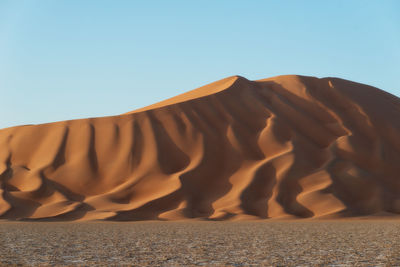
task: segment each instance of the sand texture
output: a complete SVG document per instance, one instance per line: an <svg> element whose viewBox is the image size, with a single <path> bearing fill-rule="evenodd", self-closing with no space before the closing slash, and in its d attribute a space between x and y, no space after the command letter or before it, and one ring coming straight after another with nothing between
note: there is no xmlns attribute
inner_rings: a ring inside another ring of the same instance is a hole
<svg viewBox="0 0 400 267"><path fill-rule="evenodd" d="M179 220L193 218L213 220L242 220L264 218L284 219L297 218L338 218L368 215L400 215L400 99L373 87L336 78L319 78L292 75L275 77L263 80L251 81L239 76L230 77L145 108L117 116L66 121L39 125L19 126L0 130L0 220Z"/></svg>

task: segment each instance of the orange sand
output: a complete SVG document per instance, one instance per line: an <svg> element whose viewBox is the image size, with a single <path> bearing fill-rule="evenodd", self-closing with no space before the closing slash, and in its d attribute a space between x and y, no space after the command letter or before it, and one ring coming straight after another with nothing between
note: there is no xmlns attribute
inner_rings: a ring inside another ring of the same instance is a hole
<svg viewBox="0 0 400 267"><path fill-rule="evenodd" d="M0 130L0 219L90 220L98 219L119 220L139 220L158 219L173 220L191 218L224 219L287 218L338 218L352 216L400 213L400 99L373 87L336 78L319 78L299 76L280 76L258 81L250 81L242 77L230 77L156 104L119 116L76 120L37 125L20 126Z"/></svg>

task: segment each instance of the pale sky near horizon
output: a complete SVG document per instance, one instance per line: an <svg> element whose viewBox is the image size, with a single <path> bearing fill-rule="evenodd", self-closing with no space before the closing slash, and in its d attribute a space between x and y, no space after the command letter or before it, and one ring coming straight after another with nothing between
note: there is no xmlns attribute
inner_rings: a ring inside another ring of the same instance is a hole
<svg viewBox="0 0 400 267"><path fill-rule="evenodd" d="M400 97L400 1L393 0L375 1L202 1L137 1L20 0L0 0L0 98L0 128L24 124L34 124L79 118L115 115L148 105L231 75L240 75L252 80L287 74L296 74L323 77L338 77L375 86Z"/></svg>

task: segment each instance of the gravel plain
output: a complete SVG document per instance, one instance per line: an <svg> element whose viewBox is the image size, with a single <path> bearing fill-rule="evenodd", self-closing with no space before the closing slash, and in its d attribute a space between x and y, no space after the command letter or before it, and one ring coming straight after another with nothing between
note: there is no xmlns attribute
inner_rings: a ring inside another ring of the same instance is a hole
<svg viewBox="0 0 400 267"><path fill-rule="evenodd" d="M0 222L0 265L54 265L98 265L173 266L320 266L400 266L400 221L360 221L297 221L213 222L192 221L186 222L96 222L77 223L43 222Z"/></svg>

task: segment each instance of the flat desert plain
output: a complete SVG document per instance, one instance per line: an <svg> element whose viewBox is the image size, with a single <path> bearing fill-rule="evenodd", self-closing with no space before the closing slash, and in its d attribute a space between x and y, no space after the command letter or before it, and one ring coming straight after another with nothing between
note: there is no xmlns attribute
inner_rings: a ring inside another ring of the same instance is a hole
<svg viewBox="0 0 400 267"><path fill-rule="evenodd" d="M36 223L14 222L0 223L0 265L92 265L179 266L310 266L318 265L333 266L400 266L400 221L394 220L340 220L338 221L288 221L206 222L199 221L173 222L118 222L51 223L45 222Z"/></svg>

